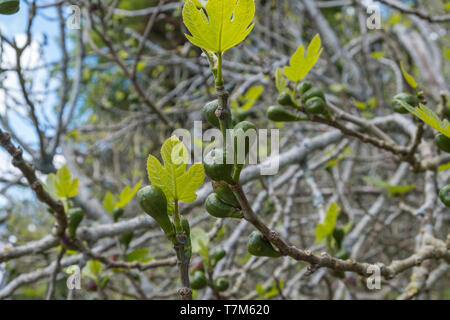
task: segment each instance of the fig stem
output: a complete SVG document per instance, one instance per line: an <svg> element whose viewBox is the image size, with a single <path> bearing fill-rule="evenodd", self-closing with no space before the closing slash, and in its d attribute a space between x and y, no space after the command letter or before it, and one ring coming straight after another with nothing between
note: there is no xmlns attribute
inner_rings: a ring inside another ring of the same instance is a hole
<svg viewBox="0 0 450 320"><path fill-rule="evenodd" d="M178 265L181 280L182 288L178 290L178 294L182 300L192 300L192 291L190 287L189 268L190 260L185 251L185 247L186 239L189 235L185 235L181 225L181 221L180 216L178 205L178 201L174 199L174 210L173 217L176 230L176 234L177 242L174 246L177 255Z"/></svg>

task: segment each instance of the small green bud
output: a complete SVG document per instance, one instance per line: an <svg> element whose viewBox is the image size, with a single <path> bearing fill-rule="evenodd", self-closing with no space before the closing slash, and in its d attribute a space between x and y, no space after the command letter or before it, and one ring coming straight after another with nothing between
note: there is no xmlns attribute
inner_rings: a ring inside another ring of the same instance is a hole
<svg viewBox="0 0 450 320"><path fill-rule="evenodd" d="M227 290L229 287L229 283L228 279L227 279L223 277L219 277L215 282L215 288L218 292L222 292Z"/></svg>
<svg viewBox="0 0 450 320"><path fill-rule="evenodd" d="M404 93L400 93L395 96L394 97L392 101L392 106L394 111L401 114L407 114L408 110L403 107L397 100L399 100L413 107L414 107L418 106L419 102L419 100L411 94L403 92Z"/></svg>
<svg viewBox="0 0 450 320"><path fill-rule="evenodd" d="M197 290L205 288L207 284L207 280L205 275L204 272L200 271L196 271L191 275L190 280L190 284L191 288Z"/></svg>
<svg viewBox="0 0 450 320"><path fill-rule="evenodd" d="M241 218L242 214L238 209L223 202L219 198L216 193L211 193L207 198L205 202L205 207L208 213L217 218Z"/></svg>
<svg viewBox="0 0 450 320"><path fill-rule="evenodd" d="M442 134L439 134L435 136L435 142L439 149L447 153L450 153L450 138Z"/></svg>
<svg viewBox="0 0 450 320"><path fill-rule="evenodd" d="M302 118L296 115L290 113L278 106L270 106L267 111L267 115L268 119L278 122L291 122L298 121L302 120Z"/></svg>
<svg viewBox="0 0 450 320"><path fill-rule="evenodd" d="M225 257L226 253L226 252L223 247L219 247L215 249L213 253L211 262L212 266L214 266L221 260Z"/></svg>
<svg viewBox="0 0 450 320"><path fill-rule="evenodd" d="M287 106L295 108L297 108L297 106L295 102L293 100L290 94L286 92L283 92L278 96L277 101L281 106Z"/></svg>
<svg viewBox="0 0 450 320"><path fill-rule="evenodd" d="M263 234L258 231L253 231L250 235L248 239L248 241L247 248L249 253L255 256L263 256L276 258L281 256L281 254L273 248L272 244L264 238Z"/></svg>
<svg viewBox="0 0 450 320"><path fill-rule="evenodd" d="M450 208L450 184L445 186L440 190L439 195L440 199L445 206Z"/></svg>
<svg viewBox="0 0 450 320"><path fill-rule="evenodd" d="M214 149L209 152L204 158L203 163L206 175L215 181L225 181L231 183L233 182L232 177L233 170L235 165L226 163L227 159L226 153L221 149Z"/></svg>

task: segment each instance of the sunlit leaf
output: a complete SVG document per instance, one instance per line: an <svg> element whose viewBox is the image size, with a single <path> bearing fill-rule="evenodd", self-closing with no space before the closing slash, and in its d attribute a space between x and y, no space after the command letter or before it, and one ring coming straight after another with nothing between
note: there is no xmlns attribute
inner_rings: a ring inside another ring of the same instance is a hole
<svg viewBox="0 0 450 320"><path fill-rule="evenodd" d="M417 87L417 83L413 76L408 73L405 68L403 64L403 62L401 62L401 70L404 77L408 84L414 89L418 88Z"/></svg>
<svg viewBox="0 0 450 320"><path fill-rule="evenodd" d="M110 213L113 212L113 211L115 207L116 199L112 193L108 191L104 198L102 203L106 211Z"/></svg>
<svg viewBox="0 0 450 320"><path fill-rule="evenodd" d="M196 200L197 196L195 192L203 183L204 179L204 170L202 164L197 163L191 166L187 172L177 180L178 188L179 189L178 200L188 203L192 203Z"/></svg>
<svg viewBox="0 0 450 320"><path fill-rule="evenodd" d="M217 53L222 53L243 41L255 26L252 22L255 12L255 7L254 0L209 0L203 9L198 7L198 1L191 0L187 0L183 8L183 20L191 35L186 35L189 41L200 48Z"/></svg>
<svg viewBox="0 0 450 320"><path fill-rule="evenodd" d="M193 202L197 197L195 191L202 185L204 178L204 170L202 164L194 164L186 171L187 164L189 157L188 150L180 140L175 135L165 141L161 149L161 155L164 163L164 167L157 158L151 155L147 159L147 169L150 182L154 185L162 189L166 197L168 205L168 211L170 215L173 211L174 207L174 201L181 201L189 203Z"/></svg>
<svg viewBox="0 0 450 320"><path fill-rule="evenodd" d="M437 114L432 110L426 106L422 104L415 108L400 100L395 100L399 103L406 109L431 127L441 133L450 138L450 122L446 119L441 120Z"/></svg>
<svg viewBox="0 0 450 320"><path fill-rule="evenodd" d="M320 35L317 34L312 40L309 45L305 54L305 47L302 45L298 48L291 58L290 61L290 65L284 67L284 73L291 81L298 82L305 78L306 76L314 66L318 60L323 50L321 47L321 40Z"/></svg>
<svg viewBox="0 0 450 320"><path fill-rule="evenodd" d="M78 178L72 179L69 169L64 165L58 170L56 175L56 179L54 179L54 185L56 192L56 196L63 198L70 198L76 196L78 193Z"/></svg>
<svg viewBox="0 0 450 320"><path fill-rule="evenodd" d="M128 186L126 186L122 191L119 197L119 201L115 203L115 206L121 208L125 207L133 198L141 186L142 182L143 181L139 181L131 191L131 188Z"/></svg>
<svg viewBox="0 0 450 320"><path fill-rule="evenodd" d="M276 87L279 93L282 93L288 90L287 87L287 81L280 67L276 69L275 77L275 81Z"/></svg>
<svg viewBox="0 0 450 320"><path fill-rule="evenodd" d="M261 95L263 91L264 87L262 86L254 86L248 90L244 97L245 103L241 106L241 110L245 111L250 110Z"/></svg>
<svg viewBox="0 0 450 320"><path fill-rule="evenodd" d="M319 241L321 240L329 235L331 235L335 227L336 222L338 213L340 209L338 205L335 202L331 203L323 223L319 223L316 228L316 240Z"/></svg>

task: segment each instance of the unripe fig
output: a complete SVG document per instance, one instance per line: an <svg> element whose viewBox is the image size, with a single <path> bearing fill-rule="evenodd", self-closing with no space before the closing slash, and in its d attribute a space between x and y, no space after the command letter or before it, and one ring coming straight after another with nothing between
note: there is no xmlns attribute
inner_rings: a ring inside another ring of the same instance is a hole
<svg viewBox="0 0 450 320"><path fill-rule="evenodd" d="M217 279L216 278L215 285L216 286L214 286L217 291L220 292L226 291L229 287L229 283L228 279L224 278L225 277L221 277Z"/></svg>
<svg viewBox="0 0 450 320"><path fill-rule="evenodd" d="M220 128L220 122L215 112L219 106L218 100L217 99L215 100L210 102L205 105L202 110L204 116L207 121L213 126L217 128ZM226 121L227 123L231 123L231 114L229 113L228 112Z"/></svg>
<svg viewBox="0 0 450 320"><path fill-rule="evenodd" d="M326 108L326 104L324 100L322 98L318 97L313 97L306 102L305 107L305 108L308 113L315 114L323 114Z"/></svg>
<svg viewBox="0 0 450 320"><path fill-rule="evenodd" d="M200 271L196 271L191 275L190 280L190 284L191 288L197 290L205 288L207 284L207 280L205 275L204 272Z"/></svg>
<svg viewBox="0 0 450 320"><path fill-rule="evenodd" d="M287 106L295 108L297 108L297 106L295 102L293 100L290 94L286 92L283 92L278 96L277 101L281 106Z"/></svg>
<svg viewBox="0 0 450 320"><path fill-rule="evenodd" d="M282 108L278 106L270 106L267 111L267 116L270 120L278 122L290 122L302 120L299 116L292 114L288 112Z"/></svg>
<svg viewBox="0 0 450 320"><path fill-rule="evenodd" d="M450 208L450 184L445 186L440 190L439 195L440 199L445 206Z"/></svg>
<svg viewBox="0 0 450 320"><path fill-rule="evenodd" d="M205 207L208 213L217 218L242 218L242 214L238 209L223 202L219 198L216 193L211 193L207 198L205 202Z"/></svg>
<svg viewBox="0 0 450 320"><path fill-rule="evenodd" d="M212 266L214 266L221 260L225 257L226 253L226 252L223 247L219 247L214 250L211 261Z"/></svg>
<svg viewBox="0 0 450 320"><path fill-rule="evenodd" d="M218 101L219 100L214 100L205 104L202 110L204 116L207 121L213 126L220 129L220 125L219 120L216 115L215 112L219 106Z"/></svg>
<svg viewBox="0 0 450 320"><path fill-rule="evenodd" d="M297 92L300 97L301 97L309 90L313 87L311 83L307 82L301 82L297 87Z"/></svg>
<svg viewBox="0 0 450 320"><path fill-rule="evenodd" d="M234 166L233 164L226 164L227 157L226 153L221 149L213 149L204 157L203 162L204 167L206 175L215 181L225 181L231 183L233 182L232 177Z"/></svg>
<svg viewBox="0 0 450 320"><path fill-rule="evenodd" d="M402 92L404 93L400 93L395 96L394 97L392 101L392 106L394 111L401 114L407 114L408 112L397 100L399 100L413 107L415 107L419 104L419 100L414 96L408 93Z"/></svg>
<svg viewBox="0 0 450 320"><path fill-rule="evenodd" d="M317 97L321 98L324 102L325 101L325 97L323 91L319 88L315 87L313 87L301 95L302 100L305 102L306 102L312 98Z"/></svg>
<svg viewBox="0 0 450 320"><path fill-rule="evenodd" d="M123 208L116 207L115 209L114 207L113 214L113 218L114 222L117 222L123 214L124 212Z"/></svg>
<svg viewBox="0 0 450 320"><path fill-rule="evenodd" d="M257 231L254 231L249 235L247 247L249 253L255 256L263 256L276 258L282 256L279 252L275 250L270 242L266 240L261 232Z"/></svg>
<svg viewBox="0 0 450 320"><path fill-rule="evenodd" d="M236 208L240 208L240 206L239 202L231 189L226 182L222 181L213 181L212 184L214 192L216 193L220 200L227 204L228 204Z"/></svg>
<svg viewBox="0 0 450 320"><path fill-rule="evenodd" d="M255 141L251 141L251 139L249 138L245 138L245 159L250 150L250 142L255 143L256 140L257 130L256 126L251 122L249 121L243 121L241 122L240 122L234 126L234 134L242 134L243 131L244 135L246 132L250 130L254 130L255 136ZM234 147L235 157L237 157L238 147L238 141L239 141L238 137L233 137L234 143Z"/></svg>
<svg viewBox="0 0 450 320"><path fill-rule="evenodd" d="M76 231L84 216L84 213L82 209L78 208L72 208L68 210L69 221L68 226L69 235L71 239L75 239Z"/></svg>
<svg viewBox="0 0 450 320"><path fill-rule="evenodd" d="M20 1L18 0L0 0L0 14L9 15L13 14L18 12L20 8Z"/></svg>
<svg viewBox="0 0 450 320"><path fill-rule="evenodd" d="M245 133L246 132L249 130L257 130L256 126L251 122L249 121L242 121L238 123L234 126L235 131L236 130L242 129Z"/></svg>
<svg viewBox="0 0 450 320"><path fill-rule="evenodd" d="M163 230L170 240L171 239L173 241L175 233L173 225L171 222L167 213L167 202L166 197L163 191L158 187L152 185L141 188L137 193L137 197L140 205L143 210L156 221Z"/></svg>
<svg viewBox="0 0 450 320"><path fill-rule="evenodd" d="M439 134L435 136L435 142L439 149L445 152L450 153L450 138L442 134Z"/></svg>

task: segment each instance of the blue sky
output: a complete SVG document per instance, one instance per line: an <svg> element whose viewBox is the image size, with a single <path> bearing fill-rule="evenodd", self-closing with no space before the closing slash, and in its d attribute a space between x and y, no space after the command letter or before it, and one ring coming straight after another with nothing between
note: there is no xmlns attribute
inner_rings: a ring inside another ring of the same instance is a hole
<svg viewBox="0 0 450 320"><path fill-rule="evenodd" d="M57 30L59 29L56 9L50 8L41 10L33 22L32 33L34 39L43 39L44 34L46 34L48 44L45 48L44 55L46 62L53 62L60 59L59 47L57 38L58 34ZM0 27L3 33L10 39L14 36L24 34L26 29L28 18L28 7L26 3L22 1L20 11L12 15L0 15ZM9 120L12 127L21 134L21 139L32 144L37 144L37 138L34 130L32 126L22 118L11 113L9 113ZM46 99L43 108L46 114L51 120L55 119L52 111L56 101L55 94ZM9 192L14 198L19 199L30 198L30 192L24 192L23 188L18 189L13 187ZM0 170L11 166L4 161L9 161L10 157L2 150L0 151L0 166ZM6 203L0 195L0 207ZM67 11L67 15L71 14L68 8ZM68 47L71 48L68 38ZM44 3L42 0L40 3Z"/></svg>
<svg viewBox="0 0 450 320"><path fill-rule="evenodd" d="M34 21L32 30L33 38L36 39L42 39L45 33L48 40L48 44L45 48L44 56L47 62L57 61L60 57L56 36L57 34L55 31L59 29L58 25L56 9L52 8L48 9L42 9ZM26 3L21 2L21 9L17 14L11 15L0 15L0 26L2 27L2 31L10 38L15 35L24 34L28 18L28 7ZM23 132L23 135L31 138L30 142L36 142L36 137L31 127L25 122L21 118L12 116L10 121L14 128L19 132ZM46 100L45 110L49 110L55 102L55 97ZM51 116L52 112L47 112L46 114Z"/></svg>

